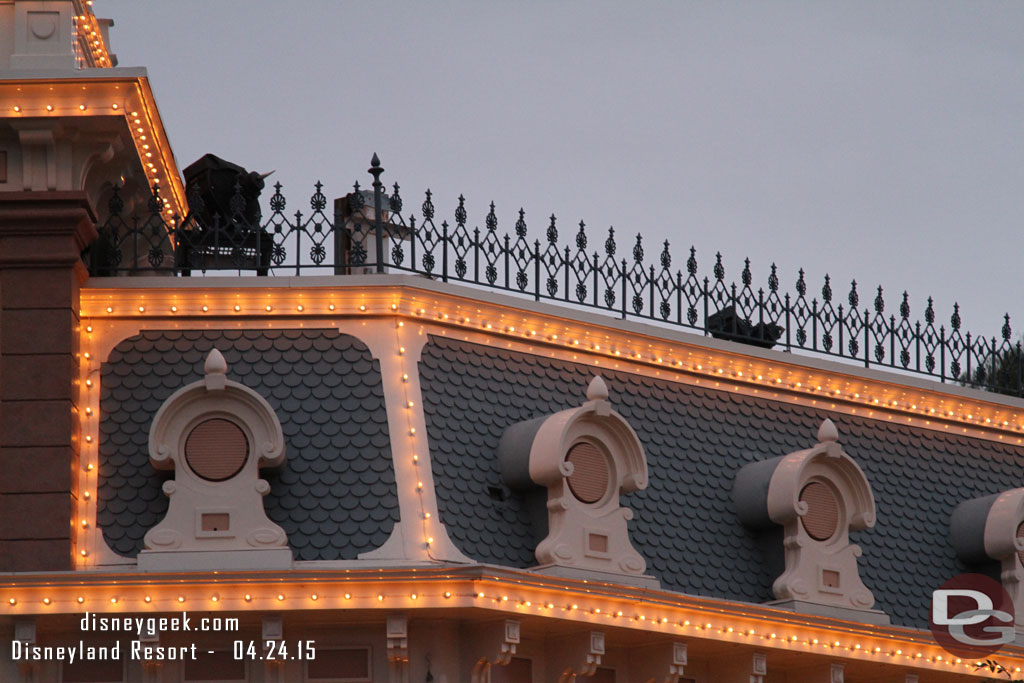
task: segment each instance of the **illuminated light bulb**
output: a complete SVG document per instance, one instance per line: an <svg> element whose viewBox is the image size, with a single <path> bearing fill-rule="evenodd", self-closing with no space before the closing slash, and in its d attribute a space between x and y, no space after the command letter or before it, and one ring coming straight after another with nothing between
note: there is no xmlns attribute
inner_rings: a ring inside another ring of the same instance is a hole
<svg viewBox="0 0 1024 683"><path fill-rule="evenodd" d="M405 348L404 346L400 346L398 350L399 354L399 355L403 355L405 352Z"/></svg>
<svg viewBox="0 0 1024 683"><path fill-rule="evenodd" d="M85 352L83 355L85 359L87 359L91 358L91 356L89 352Z"/></svg>
<svg viewBox="0 0 1024 683"><path fill-rule="evenodd" d="M81 521L81 525L83 528L87 528L88 526L88 520L84 519L82 520Z"/></svg>
<svg viewBox="0 0 1024 683"><path fill-rule="evenodd" d="M753 636L755 633L756 632L752 629L750 629L747 631L747 635L749 636Z"/></svg>
<svg viewBox="0 0 1024 683"><path fill-rule="evenodd" d="M428 545L433 543L434 541L433 537L428 537L426 542L427 542Z"/></svg>
<svg viewBox="0 0 1024 683"><path fill-rule="evenodd" d="M428 520L431 516L430 512L425 512L424 514L424 518Z"/></svg>
<svg viewBox="0 0 1024 683"><path fill-rule="evenodd" d="M264 309L268 312L272 311L272 306L270 305L266 305Z"/></svg>
<svg viewBox="0 0 1024 683"><path fill-rule="evenodd" d="M177 600L180 604L181 603L185 602L185 597L183 596L178 596Z"/></svg>
<svg viewBox="0 0 1024 683"><path fill-rule="evenodd" d="M108 306L106 309L107 313L111 313L113 312L113 308Z"/></svg>
<svg viewBox="0 0 1024 683"><path fill-rule="evenodd" d="M86 491L83 495L85 499L89 499L91 494L89 493L91 492Z"/></svg>
<svg viewBox="0 0 1024 683"><path fill-rule="evenodd" d="M43 599L42 602L47 605L51 604L51 599L48 597L47 597Z"/></svg>
<svg viewBox="0 0 1024 683"><path fill-rule="evenodd" d="M85 412L87 415L91 415L92 414L92 410L91 407L87 407L85 410Z"/></svg>
<svg viewBox="0 0 1024 683"><path fill-rule="evenodd" d="M143 131L143 129L142 128L138 128L135 130L139 133L142 133Z"/></svg>
<svg viewBox="0 0 1024 683"><path fill-rule="evenodd" d="M90 334L93 330L92 326L88 326L87 325L86 330ZM91 381L90 379L89 381Z"/></svg>
<svg viewBox="0 0 1024 683"><path fill-rule="evenodd" d="M177 312L177 307L172 305L169 310L173 313Z"/></svg>
<svg viewBox="0 0 1024 683"><path fill-rule="evenodd" d="M21 112L21 107L19 106L14 106L13 109L16 112Z"/></svg>
<svg viewBox="0 0 1024 683"><path fill-rule="evenodd" d="M328 308L330 311L334 311L336 307L335 306L334 304L330 304L329 303Z"/></svg>
<svg viewBox="0 0 1024 683"><path fill-rule="evenodd" d="M444 592L444 597L447 599L451 598L452 595L451 592L447 591Z"/></svg>
<svg viewBox="0 0 1024 683"><path fill-rule="evenodd" d="M219 597L218 595L214 595L210 597L211 601L216 603L217 602L219 601Z"/></svg>
<svg viewBox="0 0 1024 683"><path fill-rule="evenodd" d="M415 428L411 428L409 429L409 433L411 436L415 435L416 431Z"/></svg>
<svg viewBox="0 0 1024 683"><path fill-rule="evenodd" d="M407 403L407 407L410 408L414 407L414 405L415 405L413 401L408 401Z"/></svg>
<svg viewBox="0 0 1024 683"><path fill-rule="evenodd" d="M367 310L365 305L360 305L359 308L360 311L364 311L365 312Z"/></svg>
<svg viewBox="0 0 1024 683"><path fill-rule="evenodd" d="M80 604L84 603L84 597L80 596L79 595L76 599L76 601Z"/></svg>
<svg viewBox="0 0 1024 683"><path fill-rule="evenodd" d="M298 305L297 306L297 311L301 312L304 311L304 306L300 304Z"/></svg>
<svg viewBox="0 0 1024 683"><path fill-rule="evenodd" d="M112 107L113 110L117 110L119 108L118 104L113 104Z"/></svg>
<svg viewBox="0 0 1024 683"><path fill-rule="evenodd" d="M570 610L574 610L577 609L578 605L576 604L571 604L570 606Z"/></svg>
<svg viewBox="0 0 1024 683"><path fill-rule="evenodd" d="M395 305L394 302L391 306L391 310L393 311L397 311L398 307L396 303Z"/></svg>
<svg viewBox="0 0 1024 683"><path fill-rule="evenodd" d="M409 378L408 375L409 374L403 373L401 377L401 378L403 382L407 382Z"/></svg>
<svg viewBox="0 0 1024 683"><path fill-rule="evenodd" d="M492 325L489 323L488 323L485 325L486 329L492 329Z"/></svg>
<svg viewBox="0 0 1024 683"><path fill-rule="evenodd" d="M423 315L425 313L425 309L421 308L417 310L417 314L419 315Z"/></svg>
<svg viewBox="0 0 1024 683"><path fill-rule="evenodd" d="M115 604L118 602L118 598L116 597L111 597L110 600L111 604Z"/></svg>
<svg viewBox="0 0 1024 683"><path fill-rule="evenodd" d="M46 107L45 107L48 112L52 112L54 108L53 107L53 106L48 104Z"/></svg>
<svg viewBox="0 0 1024 683"><path fill-rule="evenodd" d="M351 594L346 592L344 596L346 600L349 599L351 599Z"/></svg>
<svg viewBox="0 0 1024 683"><path fill-rule="evenodd" d="M207 305L203 305L201 309L204 312L208 312L209 310L208 306Z"/></svg>
<svg viewBox="0 0 1024 683"><path fill-rule="evenodd" d="M416 488L420 491L423 487L423 483L422 481L418 481L417 484Z"/></svg>
<svg viewBox="0 0 1024 683"><path fill-rule="evenodd" d="M241 309L240 305L235 304L234 309L238 313Z"/></svg>
<svg viewBox="0 0 1024 683"><path fill-rule="evenodd" d="M482 599L483 598L485 597L484 593L480 592L477 595L477 597Z"/></svg>
<svg viewBox="0 0 1024 683"><path fill-rule="evenodd" d="M91 471L94 469L94 465L92 463L88 463L86 467L87 471Z"/></svg>
<svg viewBox="0 0 1024 683"><path fill-rule="evenodd" d="M283 601L285 598L286 597L282 594L278 594L277 596L277 600L279 601Z"/></svg>
<svg viewBox="0 0 1024 683"><path fill-rule="evenodd" d="M413 461L414 463L418 462L419 458L418 459L418 454L414 454L413 457Z"/></svg>
<svg viewBox="0 0 1024 683"><path fill-rule="evenodd" d="M245 594L244 596L244 600L247 602L251 602L252 598L251 594Z"/></svg>
<svg viewBox="0 0 1024 683"><path fill-rule="evenodd" d="M410 597L411 597L412 600L416 600L418 597L419 596L415 593L412 593Z"/></svg>
<svg viewBox="0 0 1024 683"><path fill-rule="evenodd" d="M381 602L385 599L384 598L383 594L378 594L377 596L377 600L380 602Z"/></svg>
<svg viewBox="0 0 1024 683"><path fill-rule="evenodd" d="M87 557L88 555L88 551L84 550L82 550L81 549L80 554L83 557Z"/></svg>
<svg viewBox="0 0 1024 683"><path fill-rule="evenodd" d="M315 594L311 594L310 599L314 601L318 600L318 594L314 593Z"/></svg>
<svg viewBox="0 0 1024 683"><path fill-rule="evenodd" d="M17 601L16 600L15 598L10 598L8 602L12 605L15 605Z"/></svg>
<svg viewBox="0 0 1024 683"><path fill-rule="evenodd" d="M91 435L87 435L85 438L85 440L87 443L91 443L92 441L92 437Z"/></svg>
<svg viewBox="0 0 1024 683"><path fill-rule="evenodd" d="M399 328L404 327L404 323L403 321L399 321L397 325Z"/></svg>

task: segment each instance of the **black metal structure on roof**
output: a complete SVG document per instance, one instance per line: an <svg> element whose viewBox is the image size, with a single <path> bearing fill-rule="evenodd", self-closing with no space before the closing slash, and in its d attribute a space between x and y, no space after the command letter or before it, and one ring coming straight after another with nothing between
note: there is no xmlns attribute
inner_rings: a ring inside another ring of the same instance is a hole
<svg viewBox="0 0 1024 683"><path fill-rule="evenodd" d="M958 304L954 304L948 326L937 322L931 297L922 320L911 320L908 294L904 291L896 312L889 312L880 285L869 305L863 305L856 280L844 298L836 297L827 274L818 297L810 293L802 268L791 292L781 292L777 268L773 263L765 286L755 288L748 258L738 282L727 283L721 254L716 254L711 276L699 276L696 250L691 247L683 269L673 269L673 258L666 240L654 262L648 262L642 235L637 235L628 254L621 253L613 227L596 250L581 220L569 244L560 244L556 216L551 216L542 239L529 239L525 214L521 208L512 233L500 232L493 202L481 228L468 226L464 198L460 195L452 222L436 219L432 194L428 189L418 217L405 209L396 182L388 195L380 178L384 170L375 154L371 162L372 191L362 190L357 181L353 192L335 201L331 211L319 181L309 201L310 213L285 214L287 203L278 182L269 201L270 215L248 208L240 181L229 201L231 216L209 215L200 196L190 194L188 216L166 218L156 185L145 216L123 216L124 203L115 190L97 241L85 255L92 276L153 273L187 276L195 272L223 271L281 275L410 272L446 282L459 282L611 312L625 318L642 319L697 330L704 334L763 347L817 353L862 363L866 367L885 367L1017 396L1024 396L1024 351L1021 340L1013 343L1009 315L1004 316L999 338L963 332Z"/></svg>

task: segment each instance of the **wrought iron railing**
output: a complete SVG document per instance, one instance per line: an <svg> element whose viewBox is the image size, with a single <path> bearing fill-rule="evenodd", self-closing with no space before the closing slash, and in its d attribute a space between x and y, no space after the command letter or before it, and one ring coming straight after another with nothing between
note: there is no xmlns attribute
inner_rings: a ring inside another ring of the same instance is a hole
<svg viewBox="0 0 1024 683"><path fill-rule="evenodd" d="M1012 342L1009 315L1005 315L999 339L962 331L958 304L954 304L948 326L939 323L930 297L922 320L911 320L908 294L904 292L895 312L889 312L880 286L869 305L863 305L856 280L842 300L835 295L828 274L818 295L811 294L802 268L791 292L784 292L774 263L764 287L755 287L748 258L737 282L727 283L721 253L716 255L710 276L699 276L696 250L691 247L683 269L673 270L673 258L666 240L653 263L646 261L643 238L637 235L628 254L622 254L613 228L595 250L581 220L569 244L562 244L555 216L549 218L543 239L529 239L525 214L521 208L512 232L500 233L493 202L481 228L469 226L464 198L460 196L452 221L437 222L432 194L428 189L419 216L405 211L397 182L387 195L380 179L383 170L375 155L371 165L372 191L361 190L358 184L331 209L318 181L306 215L299 211L289 218L279 182L269 200L270 216L252 223L245 216L245 200L237 187L230 204L232 217L203 217L202 199L191 194L189 216L165 220L156 187L145 216L124 216L124 203L115 190L97 241L85 255L92 275L160 273L180 275L212 271L253 271L259 274L410 272L446 282L460 282L612 312L618 315L695 329L712 336L760 346L823 354L874 366L885 367L1017 396L1024 396L1024 354L1021 341Z"/></svg>

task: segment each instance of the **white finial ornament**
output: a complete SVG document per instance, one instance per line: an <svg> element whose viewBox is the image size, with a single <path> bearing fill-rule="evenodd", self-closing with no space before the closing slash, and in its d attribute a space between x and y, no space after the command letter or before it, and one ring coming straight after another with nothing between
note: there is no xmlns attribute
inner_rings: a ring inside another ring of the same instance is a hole
<svg viewBox="0 0 1024 683"><path fill-rule="evenodd" d="M207 390L221 390L225 388L226 384L226 376L227 366L225 358L219 350L213 348L208 355L204 367L205 376L204 380Z"/></svg>
<svg viewBox="0 0 1024 683"><path fill-rule="evenodd" d="M212 374L226 374L227 368L226 360L220 351L215 348L213 348L208 355L205 363L204 370L207 375Z"/></svg>
<svg viewBox="0 0 1024 683"><path fill-rule="evenodd" d="M834 442L838 442L839 435L836 426L830 419L826 418L818 429L817 436L819 443Z"/></svg>
<svg viewBox="0 0 1024 683"><path fill-rule="evenodd" d="M587 390L586 396L589 401L602 400L607 400L609 396L609 391L607 386L603 379L597 374L591 381Z"/></svg>

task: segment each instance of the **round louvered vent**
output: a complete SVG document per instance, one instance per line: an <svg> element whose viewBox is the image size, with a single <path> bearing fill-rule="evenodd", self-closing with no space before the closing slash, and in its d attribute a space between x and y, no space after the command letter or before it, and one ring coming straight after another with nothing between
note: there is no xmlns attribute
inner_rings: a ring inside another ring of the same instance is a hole
<svg viewBox="0 0 1024 683"><path fill-rule="evenodd" d="M607 491L609 479L609 465L607 457L595 446L589 443L579 443L572 447L566 457L566 461L573 465L573 473L568 478L568 483L570 490L577 499L585 503L593 503L599 501Z"/></svg>
<svg viewBox="0 0 1024 683"><path fill-rule="evenodd" d="M206 420L195 427L186 439L185 454L188 465L199 477L211 481L224 481L236 475L245 464L248 454L248 444L245 434L237 425L227 420L218 418Z"/></svg>
<svg viewBox="0 0 1024 683"><path fill-rule="evenodd" d="M1016 537L1019 539L1024 537L1024 522L1021 522L1018 526L1016 533ZM1024 550L1018 552L1018 558L1022 565L1024 565Z"/></svg>
<svg viewBox="0 0 1024 683"><path fill-rule="evenodd" d="M804 487L800 495L800 501L808 505L808 510L801 520L804 528L812 539L823 541L832 537L837 529L839 517L839 504L831 488L826 484L819 482L811 482Z"/></svg>

